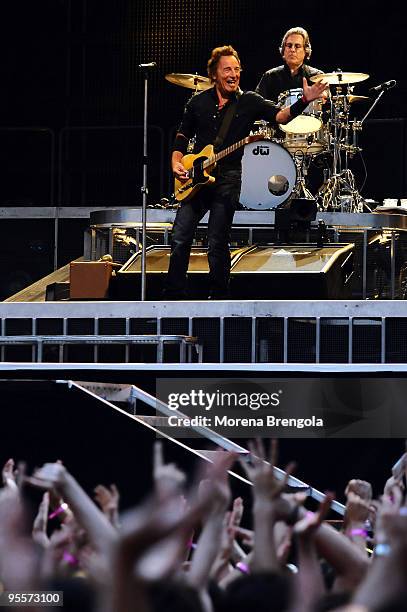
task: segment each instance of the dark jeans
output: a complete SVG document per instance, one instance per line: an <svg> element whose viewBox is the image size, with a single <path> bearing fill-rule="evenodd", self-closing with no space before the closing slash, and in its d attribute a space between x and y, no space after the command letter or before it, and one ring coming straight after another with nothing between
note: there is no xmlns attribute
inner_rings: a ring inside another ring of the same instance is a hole
<svg viewBox="0 0 407 612"><path fill-rule="evenodd" d="M241 170L225 170L219 172L213 185L205 185L191 199L181 204L177 212L172 231L170 262L165 286L164 297L171 299L181 299L186 297L186 277L192 243L197 226L208 210L209 216L207 232L208 248L209 280L209 296L216 298L229 297L230 257L229 244L234 212L239 201L241 181Z"/></svg>

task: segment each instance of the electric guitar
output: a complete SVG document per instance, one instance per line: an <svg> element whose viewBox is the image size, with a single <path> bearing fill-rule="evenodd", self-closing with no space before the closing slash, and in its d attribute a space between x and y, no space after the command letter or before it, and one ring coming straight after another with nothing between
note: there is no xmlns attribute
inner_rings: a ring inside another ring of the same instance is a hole
<svg viewBox="0 0 407 612"><path fill-rule="evenodd" d="M188 181L182 182L176 178L175 181L174 196L177 201L187 200L193 197L198 190L204 185L214 183L216 179L210 174L216 166L217 161L225 157L243 146L255 141L264 139L263 135L258 134L249 136L226 148L218 153L214 153L213 145L208 145L201 150L198 154L190 154L186 155L182 158L181 162L187 171Z"/></svg>

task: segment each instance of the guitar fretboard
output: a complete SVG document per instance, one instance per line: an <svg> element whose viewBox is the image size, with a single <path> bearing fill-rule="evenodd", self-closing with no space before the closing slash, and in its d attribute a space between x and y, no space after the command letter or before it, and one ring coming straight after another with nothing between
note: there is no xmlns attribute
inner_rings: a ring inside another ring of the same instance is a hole
<svg viewBox="0 0 407 612"><path fill-rule="evenodd" d="M214 163L230 154L236 150L249 143L253 139L249 136L230 146L216 154L209 157L203 162L202 167L205 168L214 164Z"/></svg>

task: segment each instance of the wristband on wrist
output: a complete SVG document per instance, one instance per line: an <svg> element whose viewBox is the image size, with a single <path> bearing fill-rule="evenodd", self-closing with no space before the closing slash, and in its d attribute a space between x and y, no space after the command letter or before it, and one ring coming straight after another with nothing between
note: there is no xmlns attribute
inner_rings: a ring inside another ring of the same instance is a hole
<svg viewBox="0 0 407 612"><path fill-rule="evenodd" d="M72 566L76 566L78 564L78 560L77 557L76 557L67 551L64 551L63 556L63 561Z"/></svg>
<svg viewBox="0 0 407 612"><path fill-rule="evenodd" d="M59 507L50 514L49 514L48 518L51 519L52 519L68 510L68 504L64 502L59 506Z"/></svg>
<svg viewBox="0 0 407 612"><path fill-rule="evenodd" d="M242 562L238 562L235 567L240 571L245 574L250 574L250 570L248 565L246 563Z"/></svg>
<svg viewBox="0 0 407 612"><path fill-rule="evenodd" d="M361 528L354 528L356 529L351 529L348 534L348 535L353 536L361 536L365 538L367 538L368 534L366 530Z"/></svg>

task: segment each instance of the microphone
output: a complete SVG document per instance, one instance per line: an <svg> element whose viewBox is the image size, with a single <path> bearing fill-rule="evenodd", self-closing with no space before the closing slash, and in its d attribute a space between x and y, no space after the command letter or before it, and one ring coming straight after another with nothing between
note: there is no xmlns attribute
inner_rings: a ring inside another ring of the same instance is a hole
<svg viewBox="0 0 407 612"><path fill-rule="evenodd" d="M143 70L148 70L155 69L157 66L156 62L149 62L151 63L147 63L139 64L138 67Z"/></svg>
<svg viewBox="0 0 407 612"><path fill-rule="evenodd" d="M396 80L390 80L388 81L383 83L377 86L370 88L369 91L380 92L386 90L387 90L396 86L397 82Z"/></svg>

